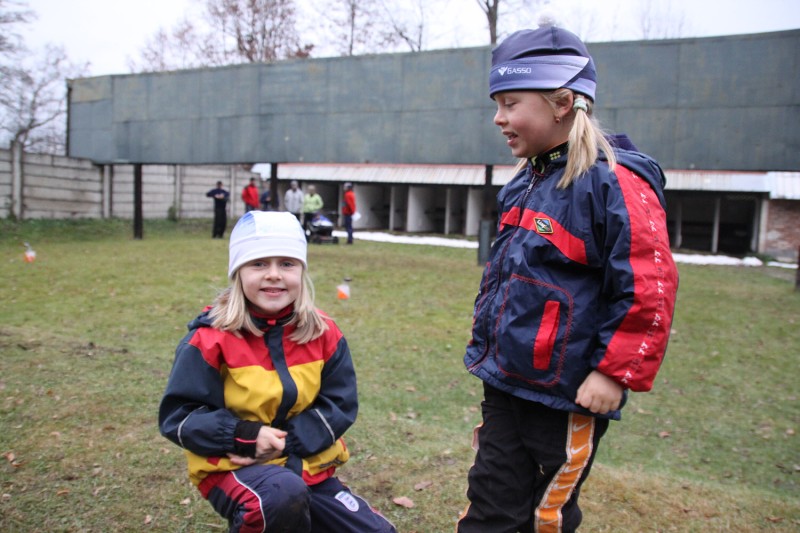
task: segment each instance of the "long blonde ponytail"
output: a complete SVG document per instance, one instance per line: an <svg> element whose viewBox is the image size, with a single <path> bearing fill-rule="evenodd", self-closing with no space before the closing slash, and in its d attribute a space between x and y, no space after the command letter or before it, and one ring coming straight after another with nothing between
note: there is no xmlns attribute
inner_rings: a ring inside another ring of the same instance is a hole
<svg viewBox="0 0 800 533"><path fill-rule="evenodd" d="M574 113L573 122L568 138L568 151L566 168L557 186L560 190L566 188L591 167L597 160L601 150L605 155L609 166L612 170L616 164L616 157L599 124L593 115L593 102L589 98L582 95L573 93L568 89L562 88L548 93L544 93L544 97L554 106L572 93L574 103L572 113Z"/></svg>

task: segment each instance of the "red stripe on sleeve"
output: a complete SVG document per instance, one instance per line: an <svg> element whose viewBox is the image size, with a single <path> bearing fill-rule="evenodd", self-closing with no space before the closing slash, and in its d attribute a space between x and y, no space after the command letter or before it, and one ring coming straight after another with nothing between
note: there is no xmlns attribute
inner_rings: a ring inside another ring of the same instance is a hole
<svg viewBox="0 0 800 533"><path fill-rule="evenodd" d="M670 331L677 287L677 271L670 251L667 231L666 216L655 193L646 181L640 178L624 167L617 165L615 171L622 191L630 222L631 239L629 260L633 275L633 302L622 322L609 342L606 354L597 369L634 391L646 391L651 389L665 352Z"/></svg>

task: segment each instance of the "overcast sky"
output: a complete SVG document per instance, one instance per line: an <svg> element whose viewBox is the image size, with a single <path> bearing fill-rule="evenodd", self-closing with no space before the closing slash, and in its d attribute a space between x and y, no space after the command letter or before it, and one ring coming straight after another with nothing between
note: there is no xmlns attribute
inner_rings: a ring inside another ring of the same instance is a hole
<svg viewBox="0 0 800 533"><path fill-rule="evenodd" d="M89 76L129 73L128 59L136 59L148 39L160 28L169 29L190 10L199 13L197 0L26 0L29 7L38 14L38 19L29 25L23 35L28 48L39 50L47 43L63 45L73 63L90 63ZM681 22L682 35L688 37L756 33L800 28L800 0L654 0L658 9L667 10ZM631 17L643 0L553 0L560 10L561 25L578 33L590 42L637 38L632 32L637 23ZM488 43L485 17L475 0L448 0L446 10L430 14L428 40L425 49L466 46L479 46ZM515 16L521 26L535 26L535 15Z"/></svg>

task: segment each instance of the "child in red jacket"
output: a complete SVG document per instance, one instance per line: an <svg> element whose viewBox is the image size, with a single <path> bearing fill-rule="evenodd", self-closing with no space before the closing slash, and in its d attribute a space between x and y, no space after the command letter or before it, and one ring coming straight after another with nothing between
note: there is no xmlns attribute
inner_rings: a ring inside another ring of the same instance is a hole
<svg viewBox="0 0 800 533"><path fill-rule="evenodd" d="M254 211L244 214L230 234L229 287L189 327L190 331L177 348L174 364L158 414L161 433L186 451L190 479L219 514L229 521L231 532L274 531L333 533L395 532L395 527L335 478L335 469L345 463L350 456L341 435L354 423L358 408L356 378L347 342L333 321L314 307L312 282L307 272L307 244L301 225L291 213Z"/></svg>

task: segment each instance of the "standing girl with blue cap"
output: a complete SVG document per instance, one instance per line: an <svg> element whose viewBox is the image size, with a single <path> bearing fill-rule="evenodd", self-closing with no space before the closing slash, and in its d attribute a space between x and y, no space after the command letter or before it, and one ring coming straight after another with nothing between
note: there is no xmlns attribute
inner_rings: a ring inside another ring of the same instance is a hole
<svg viewBox="0 0 800 533"><path fill-rule="evenodd" d="M163 435L186 451L190 480L219 514L228 520L230 532L394 533L394 526L335 478L335 470L350 458L342 436L355 421L358 408L356 377L347 342L335 322L315 308L313 286L307 271L307 242L297 217L287 212L249 211L238 221L230 236L229 285L205 311L189 324L189 332L180 343L159 412L159 426Z"/></svg>
<svg viewBox="0 0 800 533"><path fill-rule="evenodd" d="M597 73L588 50L576 35L547 23L537 29L515 32L493 50L489 86L498 109L494 118L513 155L521 159L518 174L498 193L498 230L475 302L472 335L464 360L468 370L483 381L482 423L475 433L476 458L468 477L468 506L457 525L458 533L575 531L582 520L577 498L610 420L618 420L628 391L650 391L666 349L674 308L678 277L669 246L663 190L665 178L657 162L636 150L625 137L605 137L593 116Z"/></svg>

